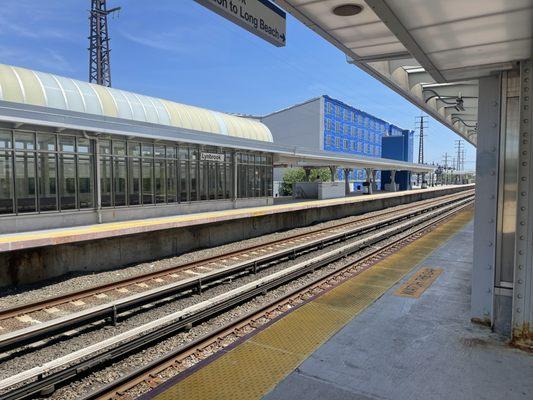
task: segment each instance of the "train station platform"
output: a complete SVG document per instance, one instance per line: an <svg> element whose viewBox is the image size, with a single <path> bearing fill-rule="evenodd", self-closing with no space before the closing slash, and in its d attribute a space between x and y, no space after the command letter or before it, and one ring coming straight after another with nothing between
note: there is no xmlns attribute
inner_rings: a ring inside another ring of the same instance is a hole
<svg viewBox="0 0 533 400"><path fill-rule="evenodd" d="M470 285L473 249L473 214L472 210L461 213L436 229L365 271L293 311L289 314L182 377L178 376L146 394L143 398L162 400L178 398L197 399L328 399L332 400L423 399L529 399L533 390L533 381L524 380L523 376L533 376L533 356L509 346L487 328L470 323ZM434 281L422 292L414 293L404 289L407 282L426 268L436 272Z"/></svg>
<svg viewBox="0 0 533 400"><path fill-rule="evenodd" d="M313 224L374 211L471 189L475 185L455 185L424 189L322 200L308 200L275 205L190 214L63 228L0 235L0 266L0 286L31 283L78 271L98 271L175 255L202 248L212 247L288 229L308 226ZM100 254L107 254L104 259Z"/></svg>
<svg viewBox="0 0 533 400"><path fill-rule="evenodd" d="M399 192L386 192L370 195L353 196L342 198L323 200L297 200L286 204L226 210L211 212L204 212L166 217L141 219L74 227L43 230L9 234L0 234L0 252L84 241L136 234L189 226L213 223L245 218L251 218L264 215L303 211L308 209L333 207L386 199L399 198L424 193L444 193L452 189L468 187L474 185L457 185L425 189L421 189Z"/></svg>

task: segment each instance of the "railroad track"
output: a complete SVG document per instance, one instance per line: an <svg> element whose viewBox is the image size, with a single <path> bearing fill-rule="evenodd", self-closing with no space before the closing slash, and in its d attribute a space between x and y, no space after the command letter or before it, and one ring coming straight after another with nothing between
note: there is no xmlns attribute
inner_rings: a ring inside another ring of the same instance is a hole
<svg viewBox="0 0 533 400"><path fill-rule="evenodd" d="M8 351L56 335L78 329L98 321L108 320L115 325L120 316L137 308L175 296L193 292L201 293L205 288L215 285L243 274L254 273L282 261L353 238L430 211L436 208L445 206L458 200L473 197L473 190L415 203L392 211L385 211L376 216L364 217L352 222L347 222L259 245L254 246L219 256L213 257L112 283L0 311L0 323L4 328L0 337L0 351ZM56 316L62 313L67 315Z"/></svg>
<svg viewBox="0 0 533 400"><path fill-rule="evenodd" d="M416 232L421 231L472 203L472 196L464 196L442 203L440 207L429 206L432 210L408 218L398 214L394 225L377 223L382 227L371 235L323 253L309 260L303 261L227 292L125 332L52 361L0 381L0 391L5 391L0 399L18 399L27 398L39 393L50 391L57 385L76 378L87 371L118 360L128 355L153 345L183 329L210 318L247 301L258 295L283 285L310 272L340 260L347 256L366 248L377 245L384 240L417 227ZM373 256L377 256L391 246L386 246L372 252ZM103 392L99 391L89 398L99 397ZM339 269L335 273L340 273L350 266ZM414 234L405 234L405 240ZM369 255L359 261L368 260ZM126 385L127 381L118 380ZM9 391L11 387L17 387Z"/></svg>

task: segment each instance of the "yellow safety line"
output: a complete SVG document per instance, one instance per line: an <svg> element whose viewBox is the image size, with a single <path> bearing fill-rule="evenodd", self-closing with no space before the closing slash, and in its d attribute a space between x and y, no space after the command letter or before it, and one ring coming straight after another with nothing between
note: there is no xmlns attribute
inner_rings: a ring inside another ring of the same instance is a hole
<svg viewBox="0 0 533 400"><path fill-rule="evenodd" d="M259 399L292 371L316 349L352 319L386 292L432 252L464 227L474 217L471 209L460 213L446 223L365 271L289 314L214 361L174 385L154 398L158 400L166 400L182 398L187 400L232 399Z"/></svg>
<svg viewBox="0 0 533 400"><path fill-rule="evenodd" d="M385 193L369 196L353 197L338 199L317 200L277 205L256 207L189 214L166 217L136 220L90 225L77 228L62 228L24 233L10 234L0 235L0 243L13 243L43 239L55 239L80 235L87 235L122 230L132 229L143 230L140 228L150 228L158 225L177 224L187 225L195 221L216 222L217 219L224 220L235 218L255 217L264 215L321 207L354 203L377 199L413 194L422 191L428 192L425 190L413 190L402 192Z"/></svg>

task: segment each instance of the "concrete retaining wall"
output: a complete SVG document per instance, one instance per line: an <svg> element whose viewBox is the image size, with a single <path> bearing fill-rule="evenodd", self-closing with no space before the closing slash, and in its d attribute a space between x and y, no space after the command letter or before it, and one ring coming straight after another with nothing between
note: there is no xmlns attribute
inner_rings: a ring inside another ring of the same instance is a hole
<svg viewBox="0 0 533 400"><path fill-rule="evenodd" d="M0 253L0 286L16 285L33 283L60 276L72 272L82 272L108 270L129 264L144 262L161 258L174 256L199 249L222 245L232 242L251 238L275 232L365 213L416 201L427 199L470 189L469 187L453 187L436 191L418 192L402 196L373 199L363 202L307 209L214 223L97 240L36 248Z"/></svg>

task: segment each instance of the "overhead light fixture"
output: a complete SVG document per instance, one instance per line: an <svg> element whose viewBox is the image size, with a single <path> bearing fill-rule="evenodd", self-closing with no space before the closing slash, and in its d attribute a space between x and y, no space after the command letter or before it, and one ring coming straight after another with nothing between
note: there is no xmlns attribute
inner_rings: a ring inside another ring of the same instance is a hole
<svg viewBox="0 0 533 400"><path fill-rule="evenodd" d="M460 96L456 98L456 102L455 109L458 111L465 111L464 104L464 102L461 96Z"/></svg>
<svg viewBox="0 0 533 400"><path fill-rule="evenodd" d="M332 12L336 15L345 17L349 16L353 16L358 14L362 12L363 8L361 5L355 4L343 4L333 8Z"/></svg>

